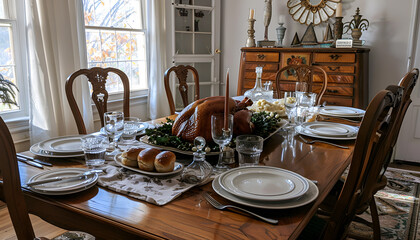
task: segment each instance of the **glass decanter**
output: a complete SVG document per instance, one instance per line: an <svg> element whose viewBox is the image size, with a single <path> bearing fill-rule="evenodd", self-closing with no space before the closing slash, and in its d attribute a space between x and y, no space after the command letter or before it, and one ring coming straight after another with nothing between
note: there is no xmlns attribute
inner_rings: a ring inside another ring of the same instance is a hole
<svg viewBox="0 0 420 240"><path fill-rule="evenodd" d="M271 91L271 97L270 95L270 91L266 91L264 88L263 90L261 78L262 76L263 67L256 67L256 80L254 88L249 90L245 92L244 96L249 98L250 99L254 102L256 102L261 99L269 100L272 99L272 95L273 93Z"/></svg>
<svg viewBox="0 0 420 240"><path fill-rule="evenodd" d="M194 140L194 145L197 149L197 151L193 153L194 157L193 158L193 162L186 167L184 169L181 176L182 181L192 184L204 182L209 178L212 172L213 168L210 163L205 160L205 152L203 149L207 143L203 137L196 137Z"/></svg>

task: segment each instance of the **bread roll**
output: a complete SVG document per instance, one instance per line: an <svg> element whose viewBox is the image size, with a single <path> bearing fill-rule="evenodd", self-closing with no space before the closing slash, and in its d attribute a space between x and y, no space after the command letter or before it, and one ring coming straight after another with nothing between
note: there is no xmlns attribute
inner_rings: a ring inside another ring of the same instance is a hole
<svg viewBox="0 0 420 240"><path fill-rule="evenodd" d="M121 156L121 161L123 165L131 167L138 167L138 165L137 158L139 154L145 148L133 147L123 152Z"/></svg>
<svg viewBox="0 0 420 240"><path fill-rule="evenodd" d="M155 167L154 168L154 163L156 155L158 155L161 151L157 149L153 148L147 148L143 150L142 150L138 156L138 165L139 169L146 171L154 171Z"/></svg>
<svg viewBox="0 0 420 240"><path fill-rule="evenodd" d="M131 148L123 152L122 155L123 158L128 158L130 160L136 160L137 162L137 158L140 152L146 148L135 147L131 147Z"/></svg>
<svg viewBox="0 0 420 240"><path fill-rule="evenodd" d="M156 156L154 163L155 168L157 172L170 172L174 170L174 165L176 158L175 154L169 151L163 151Z"/></svg>

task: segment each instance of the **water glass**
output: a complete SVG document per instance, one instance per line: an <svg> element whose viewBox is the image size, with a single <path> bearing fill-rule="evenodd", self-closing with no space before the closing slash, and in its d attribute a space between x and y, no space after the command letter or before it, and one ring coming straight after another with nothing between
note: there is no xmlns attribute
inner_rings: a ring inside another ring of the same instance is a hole
<svg viewBox="0 0 420 240"><path fill-rule="evenodd" d="M296 108L297 104L296 93L294 92L285 92L284 95L284 104L286 109L286 113L288 117L289 123L290 123L294 122L294 118L296 114Z"/></svg>
<svg viewBox="0 0 420 240"><path fill-rule="evenodd" d="M311 115L312 109L315 105L317 93L306 93L300 92L298 93L297 94L297 115L296 120L297 124L301 124L306 121L314 115L312 113Z"/></svg>
<svg viewBox="0 0 420 240"><path fill-rule="evenodd" d="M263 151L263 141L264 141L262 137L255 135L241 135L236 137L236 149L238 153L239 161L239 166L251 166L258 165L261 152Z"/></svg>
<svg viewBox="0 0 420 240"><path fill-rule="evenodd" d="M86 164L89 167L94 167L99 166L104 164L105 160L105 154L108 143L108 142L105 137L92 135L88 135L81 138L82 148L84 152Z"/></svg>
<svg viewBox="0 0 420 240"><path fill-rule="evenodd" d="M228 120L226 128L225 127L225 118L223 113L219 114L216 114L211 116L211 128L212 138L215 143L219 145L220 152L219 157L218 163L217 164L214 168L215 171L220 173L228 169L229 167L224 163L223 156L223 150L225 146L229 144L232 138L233 130L233 115L231 114L228 115L227 120Z"/></svg>
<svg viewBox="0 0 420 240"><path fill-rule="evenodd" d="M117 141L122 134L123 133L124 125L124 113L122 112L105 112L104 115L105 130L111 142L110 145L113 149L117 148Z"/></svg>
<svg viewBox="0 0 420 240"><path fill-rule="evenodd" d="M136 117L125 117L124 120L124 126L123 133L121 137L124 143L128 144L136 142L135 140L137 133L138 128L139 130L140 124L140 119Z"/></svg>

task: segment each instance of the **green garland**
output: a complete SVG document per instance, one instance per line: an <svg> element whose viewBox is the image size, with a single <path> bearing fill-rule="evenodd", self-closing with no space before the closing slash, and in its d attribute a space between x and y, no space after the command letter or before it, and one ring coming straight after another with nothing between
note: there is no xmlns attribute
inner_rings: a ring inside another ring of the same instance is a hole
<svg viewBox="0 0 420 240"><path fill-rule="evenodd" d="M180 138L176 136L172 135L172 126L175 121L166 117L166 122L159 126L153 129L146 129L146 134L149 138L148 137L148 141L153 144L162 146L173 147L183 151L193 151L193 144L189 142L185 141ZM270 134L277 130L279 122L282 120L279 115L269 112L260 112L258 113L253 113L251 120L255 127L254 130L254 134L260 136L264 138L268 137ZM210 146L211 151L219 151L218 145L212 142L207 144L209 148ZM233 139L229 146L233 148L235 144Z"/></svg>

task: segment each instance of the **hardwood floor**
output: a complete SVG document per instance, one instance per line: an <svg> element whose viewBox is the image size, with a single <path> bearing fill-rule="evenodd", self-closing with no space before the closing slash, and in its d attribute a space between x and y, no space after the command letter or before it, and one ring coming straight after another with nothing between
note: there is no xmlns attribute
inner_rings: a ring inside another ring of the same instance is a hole
<svg viewBox="0 0 420 240"><path fill-rule="evenodd" d="M31 220L33 225L36 236L40 236L50 238L57 236L67 231L63 229L59 228L44 221L38 217L33 215L30 215ZM0 201L0 240L16 240L15 232L10 219L6 204ZM389 167L398 168L407 170L416 171L420 172L420 164L409 164L405 162L398 161L394 163L391 163Z"/></svg>
<svg viewBox="0 0 420 240"><path fill-rule="evenodd" d="M40 236L48 238L53 238L67 231L67 230L62 229L48 223L44 221L38 217L30 214L30 217L36 236ZM9 216L8 210L6 204L0 201L0 239L5 240L17 240L12 223Z"/></svg>

